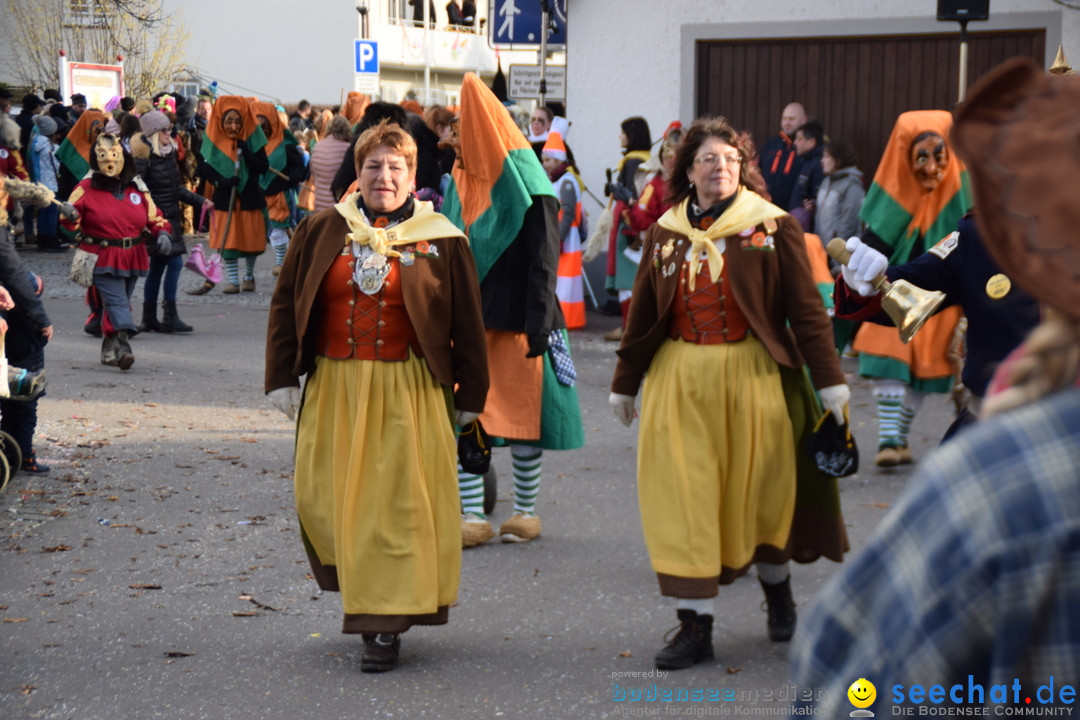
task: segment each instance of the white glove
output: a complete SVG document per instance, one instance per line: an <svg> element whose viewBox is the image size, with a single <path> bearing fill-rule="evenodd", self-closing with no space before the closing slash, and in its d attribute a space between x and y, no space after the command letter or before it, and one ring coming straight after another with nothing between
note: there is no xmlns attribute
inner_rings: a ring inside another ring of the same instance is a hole
<svg viewBox="0 0 1080 720"><path fill-rule="evenodd" d="M479 413L463 410L455 410L455 423L460 427L465 427L471 423L479 417Z"/></svg>
<svg viewBox="0 0 1080 720"><path fill-rule="evenodd" d="M847 240L846 248L851 254L849 261L842 269L843 279L852 290L863 296L873 296L879 292L870 282L888 268L888 259L880 252L863 243L859 237L852 237Z"/></svg>
<svg viewBox="0 0 1080 720"><path fill-rule="evenodd" d="M609 402L616 418L626 426L630 426L636 414L634 406L636 397L614 393L610 393L609 398Z"/></svg>
<svg viewBox="0 0 1080 720"><path fill-rule="evenodd" d="M850 391L849 386L844 384L826 387L818 391L826 410L831 411L838 424L842 426L846 424L845 415L845 409L848 405L850 397Z"/></svg>
<svg viewBox="0 0 1080 720"><path fill-rule="evenodd" d="M157 249L159 254L164 255L168 253L171 250L172 242L170 235L163 232L158 234L157 239Z"/></svg>
<svg viewBox="0 0 1080 720"><path fill-rule="evenodd" d="M299 387L289 387L277 388L267 393L267 398L270 400L271 404L282 412L291 420L295 420L295 416L300 404L300 392Z"/></svg>

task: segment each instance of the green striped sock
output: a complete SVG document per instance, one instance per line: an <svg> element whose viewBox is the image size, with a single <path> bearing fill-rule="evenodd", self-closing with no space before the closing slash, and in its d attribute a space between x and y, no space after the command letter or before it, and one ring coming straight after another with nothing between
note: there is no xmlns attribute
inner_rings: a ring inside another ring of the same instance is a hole
<svg viewBox="0 0 1080 720"><path fill-rule="evenodd" d="M283 245L274 245L275 259L275 265L282 265L289 245L285 244Z"/></svg>
<svg viewBox="0 0 1080 720"><path fill-rule="evenodd" d="M542 449L529 446L513 445L511 450L514 491L514 512L535 514L535 507L541 481Z"/></svg>
<svg viewBox="0 0 1080 720"><path fill-rule="evenodd" d="M458 465L458 472L459 490L463 514L473 513L481 519L485 518L484 507L484 485L483 476L467 473Z"/></svg>
<svg viewBox="0 0 1080 720"><path fill-rule="evenodd" d="M898 447L902 444L900 438L903 407L902 398L877 397L878 423L878 445L879 449L887 447Z"/></svg>
<svg viewBox="0 0 1080 720"><path fill-rule="evenodd" d="M240 285L239 276L238 258L237 258L223 260L228 282L236 285Z"/></svg>
<svg viewBox="0 0 1080 720"><path fill-rule="evenodd" d="M901 407L899 422L899 441L901 446L908 447L908 438L914 416L917 411L905 405Z"/></svg>

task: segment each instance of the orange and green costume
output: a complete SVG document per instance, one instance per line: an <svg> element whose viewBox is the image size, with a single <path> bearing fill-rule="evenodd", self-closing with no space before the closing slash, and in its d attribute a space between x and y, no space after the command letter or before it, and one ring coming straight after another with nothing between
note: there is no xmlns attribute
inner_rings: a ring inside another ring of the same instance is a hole
<svg viewBox="0 0 1080 720"><path fill-rule="evenodd" d="M889 264L900 264L920 255L955 230L959 221L973 205L966 172L959 159L950 151L948 164L937 187L929 193L925 192L912 171L910 155L915 138L926 131L934 132L947 140L952 122L951 113L944 111L912 111L899 115L860 214L862 221L888 248ZM896 328L865 322L855 337L854 348L860 352L859 370L865 377L898 379L918 391L943 393L952 389L954 368L947 354L962 311L954 306L930 318L909 344L901 343Z"/></svg>

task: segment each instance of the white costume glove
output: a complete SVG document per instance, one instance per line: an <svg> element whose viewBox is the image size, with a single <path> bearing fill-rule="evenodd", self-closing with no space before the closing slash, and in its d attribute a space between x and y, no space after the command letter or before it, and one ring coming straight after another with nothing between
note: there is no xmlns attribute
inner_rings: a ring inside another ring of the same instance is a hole
<svg viewBox="0 0 1080 720"><path fill-rule="evenodd" d="M460 427L465 427L471 423L479 417L479 413L462 410L455 410L455 423Z"/></svg>
<svg viewBox="0 0 1080 720"><path fill-rule="evenodd" d="M842 426L846 424L845 415L845 409L848 405L850 394L849 386L845 384L826 387L818 391L826 410L831 411L838 424Z"/></svg>
<svg viewBox="0 0 1080 720"><path fill-rule="evenodd" d="M267 397L270 401L272 405L285 414L290 420L294 420L296 412L300 404L300 391L298 387L283 387L271 391L267 393Z"/></svg>
<svg viewBox="0 0 1080 720"><path fill-rule="evenodd" d="M610 393L609 398L609 403L613 410L615 417L626 426L630 426L636 414L634 407L635 400L635 396L630 396L614 393Z"/></svg>
<svg viewBox="0 0 1080 720"><path fill-rule="evenodd" d="M163 232L158 234L157 239L157 250L159 254L164 255L170 251L172 246L172 241L169 234Z"/></svg>
<svg viewBox="0 0 1080 720"><path fill-rule="evenodd" d="M843 266L842 272L845 283L858 294L864 296L872 296L880 292L871 285L871 281L886 270L888 266L888 259L880 252L863 243L859 237L852 237L847 240L846 249L851 252L851 256L847 264Z"/></svg>

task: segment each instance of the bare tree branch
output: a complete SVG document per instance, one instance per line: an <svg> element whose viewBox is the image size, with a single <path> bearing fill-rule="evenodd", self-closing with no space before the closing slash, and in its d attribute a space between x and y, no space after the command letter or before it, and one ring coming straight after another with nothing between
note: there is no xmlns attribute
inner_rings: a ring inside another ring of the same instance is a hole
<svg viewBox="0 0 1080 720"><path fill-rule="evenodd" d="M162 0L0 0L0 28L9 43L12 75L24 85L41 88L59 87L58 52L63 49L71 61L114 64L118 55L124 56L125 91L133 97L145 97L165 88L182 71L184 50L191 36L177 14L164 14Z"/></svg>

